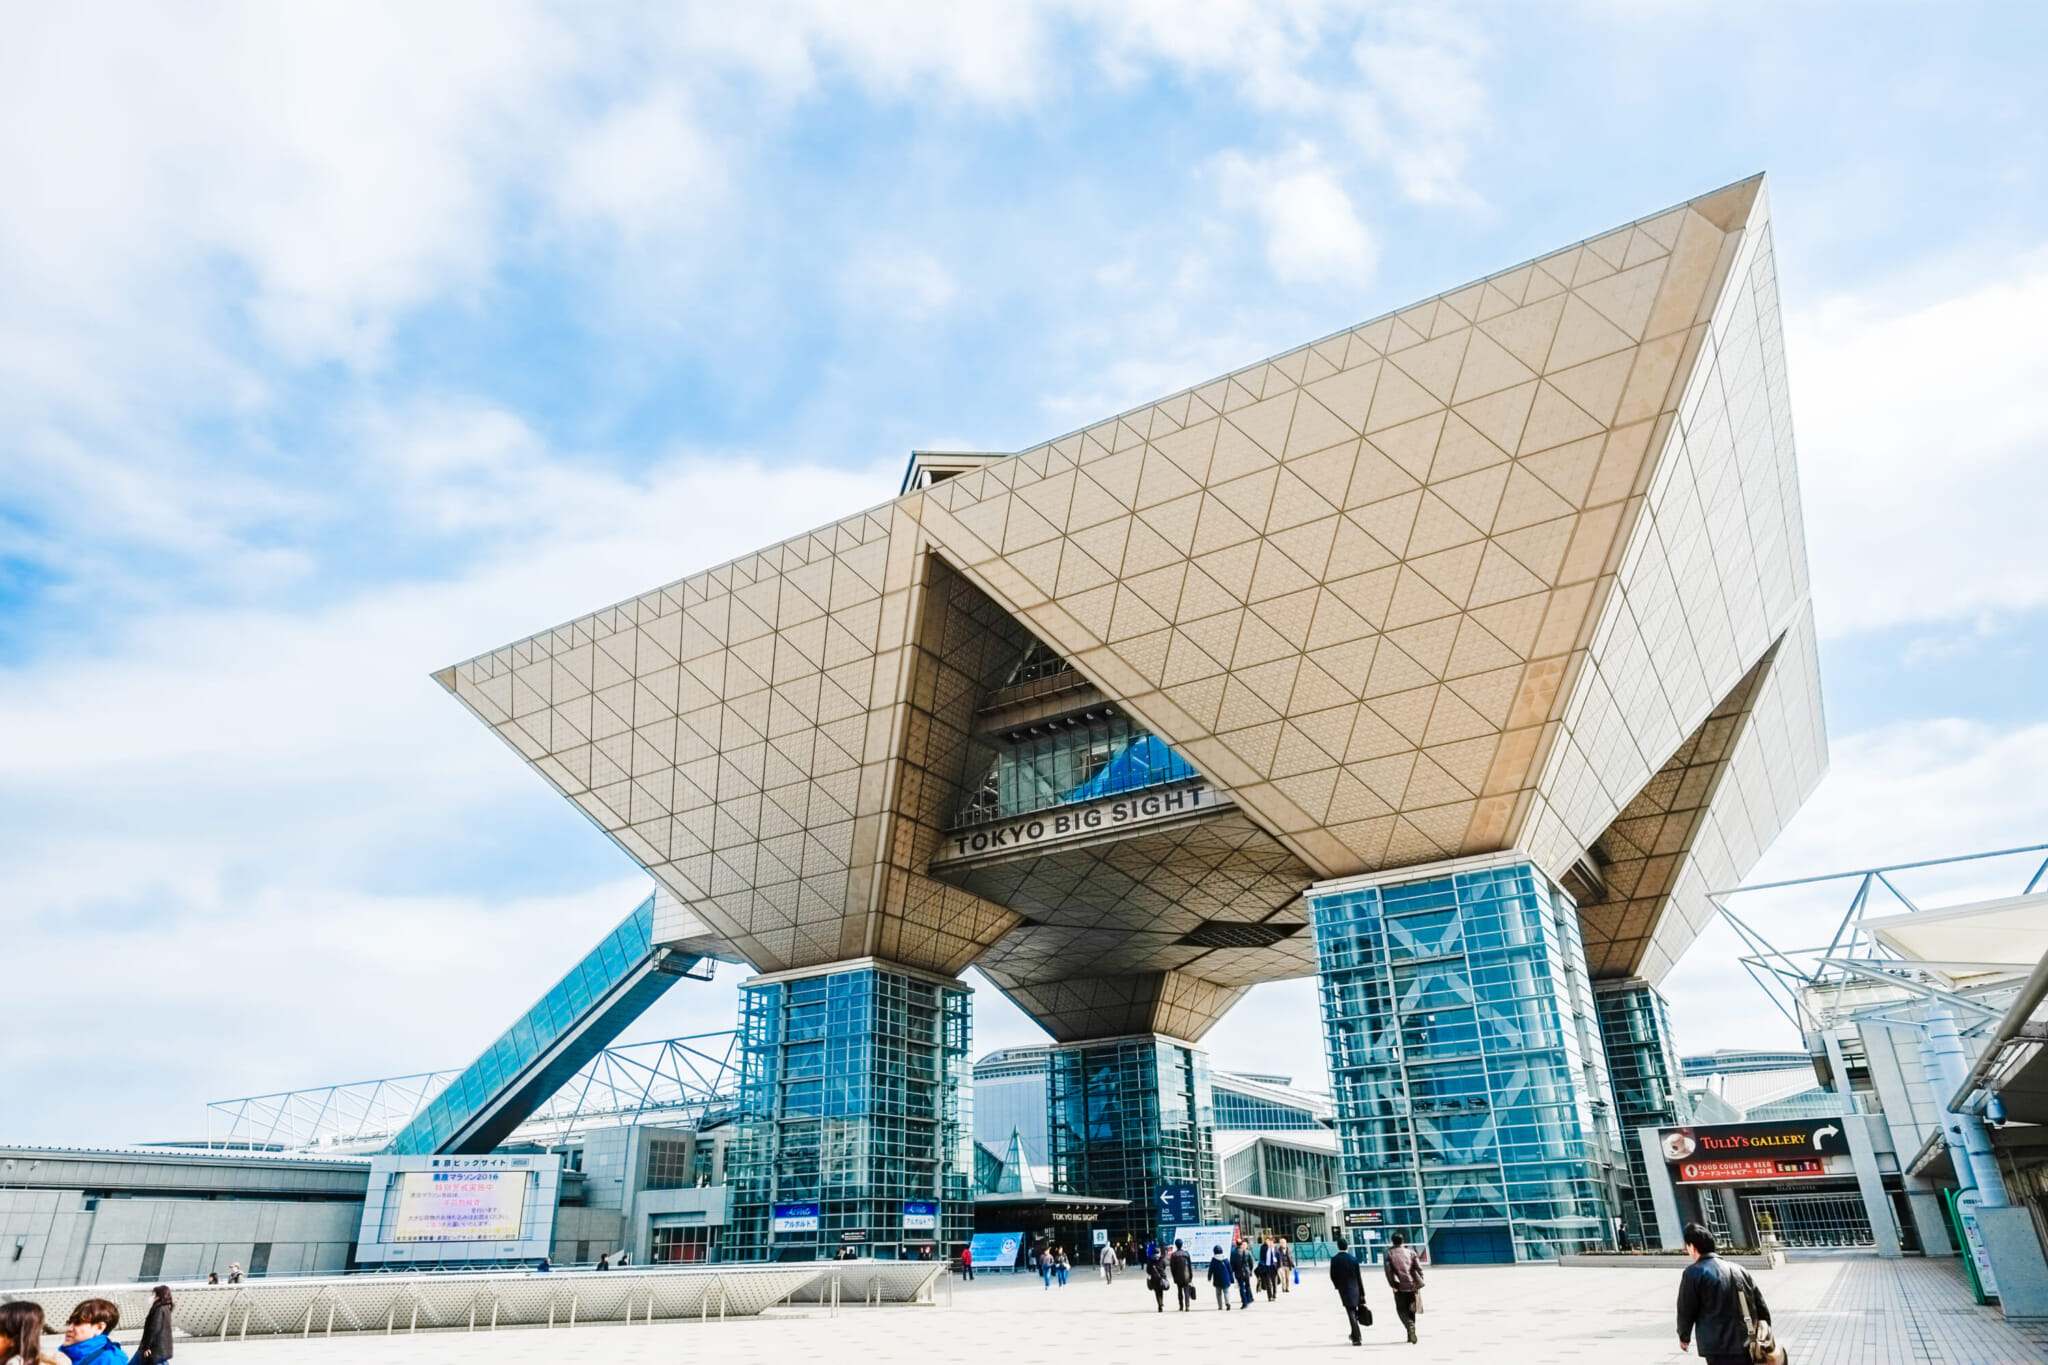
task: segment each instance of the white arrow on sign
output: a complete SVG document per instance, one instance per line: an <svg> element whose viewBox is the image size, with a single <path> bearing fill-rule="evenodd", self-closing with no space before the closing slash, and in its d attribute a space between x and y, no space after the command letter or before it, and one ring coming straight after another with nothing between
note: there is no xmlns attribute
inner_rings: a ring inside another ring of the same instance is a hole
<svg viewBox="0 0 2048 1365"><path fill-rule="evenodd" d="M1842 1131L1837 1126L1830 1124L1817 1128L1812 1135L1812 1141L1816 1151L1821 1150L1823 1143L1823 1137L1830 1134L1840 1136Z"/></svg>

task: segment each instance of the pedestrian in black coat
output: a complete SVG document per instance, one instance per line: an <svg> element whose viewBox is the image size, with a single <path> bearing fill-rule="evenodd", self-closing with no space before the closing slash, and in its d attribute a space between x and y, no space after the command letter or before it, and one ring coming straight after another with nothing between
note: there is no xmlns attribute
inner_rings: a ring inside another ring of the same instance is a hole
<svg viewBox="0 0 2048 1365"><path fill-rule="evenodd" d="M132 1360L134 1365L161 1365L172 1358L173 1348L172 1312L175 1305L171 1292L167 1285L156 1285L152 1292L153 1301L147 1313L140 1341Z"/></svg>
<svg viewBox="0 0 2048 1365"><path fill-rule="evenodd" d="M1688 1224L1682 1232L1691 1262L1682 1274L1677 1303L1677 1327L1681 1352L1692 1348L1696 1328L1699 1357L1708 1365L1746 1365L1749 1360L1749 1329L1742 1312L1741 1295L1748 1294L1755 1319L1767 1324L1771 1321L1770 1311L1753 1279L1742 1268L1720 1258L1711 1232L1699 1224Z"/></svg>
<svg viewBox="0 0 2048 1365"><path fill-rule="evenodd" d="M1180 1239L1176 1239L1168 1259L1171 1275L1176 1288L1179 1311L1188 1311L1194 1298L1194 1276L1192 1260Z"/></svg>
<svg viewBox="0 0 2048 1365"><path fill-rule="evenodd" d="M1156 1248L1152 1248L1145 1259L1146 1287L1153 1292L1158 1306L1157 1311L1163 1312L1163 1300L1168 1281L1168 1275L1165 1255Z"/></svg>
<svg viewBox="0 0 2048 1365"><path fill-rule="evenodd" d="M1361 1325L1371 1326L1372 1316L1365 1300L1364 1284L1359 1263L1349 1250L1346 1241L1340 1236L1335 1243L1337 1250L1329 1262L1330 1278L1344 1308L1352 1345L1362 1345Z"/></svg>

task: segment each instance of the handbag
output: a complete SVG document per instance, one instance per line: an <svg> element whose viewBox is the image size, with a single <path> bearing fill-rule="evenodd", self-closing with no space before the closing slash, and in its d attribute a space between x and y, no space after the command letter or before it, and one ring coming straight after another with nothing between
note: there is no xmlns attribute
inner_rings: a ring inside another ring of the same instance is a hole
<svg viewBox="0 0 2048 1365"><path fill-rule="evenodd" d="M1771 1324L1756 1316L1752 1304L1753 1282L1745 1270L1731 1266L1736 1276L1736 1296L1746 1329L1746 1347L1749 1360L1755 1365L1789 1365L1789 1357L1783 1346L1776 1339Z"/></svg>

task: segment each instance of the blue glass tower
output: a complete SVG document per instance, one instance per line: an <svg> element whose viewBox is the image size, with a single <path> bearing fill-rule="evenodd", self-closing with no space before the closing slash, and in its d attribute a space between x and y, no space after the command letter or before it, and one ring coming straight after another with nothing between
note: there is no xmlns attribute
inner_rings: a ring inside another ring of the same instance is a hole
<svg viewBox="0 0 2048 1365"><path fill-rule="evenodd" d="M756 978L742 987L741 1139L728 1159L733 1202L722 1251L727 1260L806 1260L835 1254L844 1245L883 1259L945 1253L971 1237L974 1165L967 1079L971 1041L970 989L956 981L872 961Z"/></svg>
<svg viewBox="0 0 2048 1365"><path fill-rule="evenodd" d="M1619 1139L1575 908L1569 897L1528 861L1497 856L1429 870L1320 884L1309 892L1348 1203L1382 1213L1383 1235L1402 1230L1440 1262L1534 1260L1610 1245Z"/></svg>
<svg viewBox="0 0 2048 1365"><path fill-rule="evenodd" d="M1694 1116L1673 1039L1665 1000L1656 989L1640 979L1628 978L1598 985L1596 999L1604 1049L1609 1062L1629 1175L1621 1209L1630 1242L1637 1247L1658 1245L1660 1236L1640 1144L1632 1139L1635 1128L1692 1123Z"/></svg>
<svg viewBox="0 0 2048 1365"><path fill-rule="evenodd" d="M1049 1052L1048 1123L1053 1185L1060 1192L1128 1200L1125 1210L1101 1218L1114 1237L1150 1238L1161 1233L1158 1197L1162 1186L1187 1183L1198 1185L1204 1217L1219 1215L1214 1144L1213 1091L1205 1051L1156 1034L1056 1046Z"/></svg>

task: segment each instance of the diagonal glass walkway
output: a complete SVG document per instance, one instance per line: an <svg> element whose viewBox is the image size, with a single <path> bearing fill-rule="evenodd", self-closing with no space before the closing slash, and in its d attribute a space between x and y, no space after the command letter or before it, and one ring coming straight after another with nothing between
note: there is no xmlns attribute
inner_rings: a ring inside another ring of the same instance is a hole
<svg viewBox="0 0 2048 1365"><path fill-rule="evenodd" d="M655 898L650 895L408 1123L384 1150L393 1155L485 1153L490 1152L682 977L710 978L710 960L678 952L652 942Z"/></svg>

